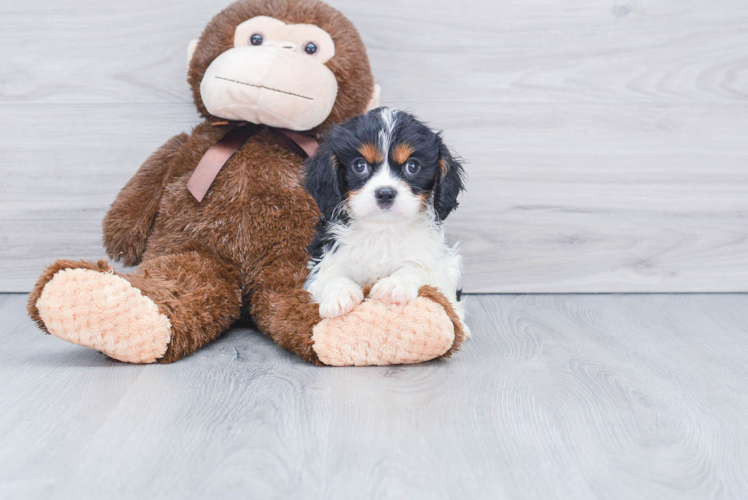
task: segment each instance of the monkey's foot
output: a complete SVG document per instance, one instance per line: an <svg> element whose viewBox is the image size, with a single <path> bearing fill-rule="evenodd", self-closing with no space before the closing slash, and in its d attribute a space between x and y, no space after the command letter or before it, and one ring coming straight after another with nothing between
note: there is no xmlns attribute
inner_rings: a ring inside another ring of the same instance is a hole
<svg viewBox="0 0 748 500"><path fill-rule="evenodd" d="M403 306L385 304L380 301L369 299L344 316L326 319L317 324L313 330L314 350L322 363L335 366L351 366L409 364L422 362L449 355L457 349L465 337L456 314L442 294L430 287L422 287L419 297Z"/></svg>
<svg viewBox="0 0 748 500"><path fill-rule="evenodd" d="M108 356L121 361L133 363L153 363L165 354L171 335L171 324L167 317L160 313L156 304L122 277L110 272L79 268L60 270L45 284L36 303L39 319L48 332L64 340L100 351Z"/></svg>

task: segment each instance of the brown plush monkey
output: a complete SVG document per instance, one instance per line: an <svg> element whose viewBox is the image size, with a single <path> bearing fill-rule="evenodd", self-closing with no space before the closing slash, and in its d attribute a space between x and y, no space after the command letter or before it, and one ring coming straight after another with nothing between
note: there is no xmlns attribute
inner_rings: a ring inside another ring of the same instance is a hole
<svg viewBox="0 0 748 500"><path fill-rule="evenodd" d="M279 128L295 130L323 129L366 111L379 100L364 46L354 26L340 13L318 0L239 0L213 18L196 44L190 44L189 80L197 108L206 119L190 133L175 136L150 157L120 193L104 219L104 243L111 258L140 268L128 275L116 274L107 262L57 261L43 273L29 298L28 313L44 331L74 343L94 348L117 360L136 363L173 362L195 351L227 330L247 310L258 328L281 346L314 363L336 365L413 363L451 354L464 339L460 323L446 298L434 288L423 287L419 298L403 307L364 302L347 316L321 321L316 304L302 287L306 275L307 247L314 235L319 210L300 183L304 151ZM215 125L225 119L268 126L250 136L208 182L201 202L187 188L203 156L228 132L237 130L235 124Z"/></svg>

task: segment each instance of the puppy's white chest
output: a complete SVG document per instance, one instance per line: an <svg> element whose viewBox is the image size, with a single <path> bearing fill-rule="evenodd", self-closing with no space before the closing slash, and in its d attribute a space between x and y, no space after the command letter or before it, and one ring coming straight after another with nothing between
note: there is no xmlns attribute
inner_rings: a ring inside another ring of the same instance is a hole
<svg viewBox="0 0 748 500"><path fill-rule="evenodd" d="M352 227L341 239L341 244L335 256L348 267L348 275L361 286L370 285L385 277L389 276L399 268L406 264L417 265L430 274L437 263L440 254L443 254L443 238L440 231L432 226L415 225L404 227Z"/></svg>

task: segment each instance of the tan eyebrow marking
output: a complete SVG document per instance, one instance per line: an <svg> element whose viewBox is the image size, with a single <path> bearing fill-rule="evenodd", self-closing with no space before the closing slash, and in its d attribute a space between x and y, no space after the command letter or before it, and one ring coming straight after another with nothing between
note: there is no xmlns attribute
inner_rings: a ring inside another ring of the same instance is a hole
<svg viewBox="0 0 748 500"><path fill-rule="evenodd" d="M359 151L366 161L370 164L376 164L381 163L384 159L380 151L373 144L365 143L360 146Z"/></svg>
<svg viewBox="0 0 748 500"><path fill-rule="evenodd" d="M393 159L399 164L404 164L413 154L414 150L410 144L402 143L397 145L393 153Z"/></svg>

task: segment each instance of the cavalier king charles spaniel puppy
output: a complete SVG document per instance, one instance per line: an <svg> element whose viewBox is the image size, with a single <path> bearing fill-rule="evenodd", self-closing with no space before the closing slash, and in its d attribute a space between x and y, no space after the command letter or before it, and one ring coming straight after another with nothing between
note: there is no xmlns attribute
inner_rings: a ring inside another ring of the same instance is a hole
<svg viewBox="0 0 748 500"><path fill-rule="evenodd" d="M464 311L457 288L461 272L461 260L456 247L447 246L443 221L457 206L457 196L463 189L463 168L450 152L440 136L407 112L379 108L334 127L325 134L318 150L306 165L306 187L314 198L322 214L314 241L310 246L310 273L304 287L319 305L320 317L329 318L346 314L364 299L362 287L372 285L369 298L388 304L404 304L417 298L420 286L430 285L439 289L450 301L464 324Z"/></svg>

